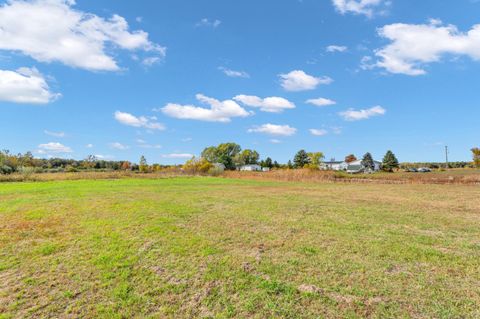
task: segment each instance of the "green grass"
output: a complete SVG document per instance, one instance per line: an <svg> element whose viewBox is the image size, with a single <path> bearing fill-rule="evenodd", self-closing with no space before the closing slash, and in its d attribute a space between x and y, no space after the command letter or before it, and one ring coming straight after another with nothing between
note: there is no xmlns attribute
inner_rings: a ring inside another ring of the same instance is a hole
<svg viewBox="0 0 480 319"><path fill-rule="evenodd" d="M93 180L0 184L0 318L52 317L139 318L364 318L480 318L480 188L476 186L448 185L407 185L287 183L211 178Z"/></svg>

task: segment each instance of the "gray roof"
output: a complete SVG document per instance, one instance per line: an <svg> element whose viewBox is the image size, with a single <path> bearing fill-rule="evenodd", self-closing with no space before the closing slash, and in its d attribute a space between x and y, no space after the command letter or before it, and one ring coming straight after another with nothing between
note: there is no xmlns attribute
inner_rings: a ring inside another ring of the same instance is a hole
<svg viewBox="0 0 480 319"><path fill-rule="evenodd" d="M347 170L354 171L359 171L365 168L361 165L349 165L347 169Z"/></svg>

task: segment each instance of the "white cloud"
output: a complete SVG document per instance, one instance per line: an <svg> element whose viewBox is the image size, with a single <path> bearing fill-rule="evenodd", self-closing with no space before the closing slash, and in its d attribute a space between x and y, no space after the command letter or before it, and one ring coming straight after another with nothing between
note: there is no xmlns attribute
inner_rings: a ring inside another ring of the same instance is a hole
<svg viewBox="0 0 480 319"><path fill-rule="evenodd" d="M315 89L318 85L323 84L329 84L334 81L329 77L315 77L307 74L301 70L294 70L287 74L280 74L279 76L281 79L281 85L285 90L290 91L302 91L311 90Z"/></svg>
<svg viewBox="0 0 480 319"><path fill-rule="evenodd" d="M90 70L116 71L120 69L112 55L107 53L116 48L124 49L129 51L140 50L151 56L164 57L166 52L165 48L150 41L146 32L142 31L136 31L130 32L127 21L119 15L113 15L110 19L105 19L94 14L83 12L72 7L76 4L74 0L11 0L0 6L0 49L20 52L41 62L50 62L57 61L69 66Z"/></svg>
<svg viewBox="0 0 480 319"><path fill-rule="evenodd" d="M336 102L332 100L324 98L318 98L316 99L310 99L306 101L306 103L317 106L321 107L325 106L329 106L337 104L336 103Z"/></svg>
<svg viewBox="0 0 480 319"><path fill-rule="evenodd" d="M193 140L191 137L189 137L181 139L182 142L189 142Z"/></svg>
<svg viewBox="0 0 480 319"><path fill-rule="evenodd" d="M166 154L162 155L163 158L176 159L189 159L195 156L193 154L185 153L172 153L170 154Z"/></svg>
<svg viewBox="0 0 480 319"><path fill-rule="evenodd" d="M344 52L348 50L349 49L345 46L333 45L331 45L326 48L326 51L331 53L338 52Z"/></svg>
<svg viewBox="0 0 480 319"><path fill-rule="evenodd" d="M126 150L130 148L129 146L122 144L118 142L113 142L115 143L110 143L110 147L117 150Z"/></svg>
<svg viewBox="0 0 480 319"><path fill-rule="evenodd" d="M56 142L49 142L51 143L42 144L38 145L38 153L42 154L51 153L71 153L73 152L71 148L60 143Z"/></svg>
<svg viewBox="0 0 480 319"><path fill-rule="evenodd" d="M135 127L142 127L147 129L156 130L165 130L165 126L161 123L155 122L156 118L154 117L146 118L148 117L142 116L138 117L128 113L117 111L114 114L115 119L119 122L125 125Z"/></svg>
<svg viewBox="0 0 480 319"><path fill-rule="evenodd" d="M250 76L247 72L243 71L239 71L233 70L223 67L219 67L218 69L223 72L223 73L229 77L240 78L249 78Z"/></svg>
<svg viewBox="0 0 480 319"><path fill-rule="evenodd" d="M297 129L287 125L264 124L263 124L263 125L252 128L247 131L250 133L262 133L271 135L284 136L291 136L295 134L297 130Z"/></svg>
<svg viewBox="0 0 480 319"><path fill-rule="evenodd" d="M277 139L270 139L270 143L274 144L278 144L282 143L282 141Z"/></svg>
<svg viewBox="0 0 480 319"><path fill-rule="evenodd" d="M386 12L387 7L391 6L391 0L332 0L333 4L337 11L342 14L351 13L359 15L364 15L368 17L372 17L377 12L381 14Z"/></svg>
<svg viewBox="0 0 480 319"><path fill-rule="evenodd" d="M464 55L478 61L480 60L480 24L474 26L466 33L460 32L456 26L452 25L443 25L441 21L437 20L430 20L430 24L406 24L398 23L384 26L378 30L380 36L391 41L391 43L375 52L379 60L374 63L363 68L379 67L386 69L389 73L404 74L413 76L424 75L426 72L423 66L426 64L441 61L442 57L448 55L460 56ZM363 62L368 62L373 59L366 57Z"/></svg>
<svg viewBox="0 0 480 319"><path fill-rule="evenodd" d="M63 132L56 132L45 130L44 129L44 133L47 135L55 137L61 138L65 137L65 133Z"/></svg>
<svg viewBox="0 0 480 319"><path fill-rule="evenodd" d="M191 105L182 105L170 103L159 110L166 115L174 118L216 122L224 122L222 123L230 122L232 117L246 117L251 115L235 101L231 100L220 101L206 96L202 94L197 94L196 99L202 103L210 106L210 108L204 108Z"/></svg>
<svg viewBox="0 0 480 319"><path fill-rule="evenodd" d="M310 129L309 131L312 135L317 136L324 136L328 134L328 131L324 129Z"/></svg>
<svg viewBox="0 0 480 319"><path fill-rule="evenodd" d="M161 61L163 59L155 55L155 57L148 57L144 59L143 58L142 64L145 66L149 67Z"/></svg>
<svg viewBox="0 0 480 319"><path fill-rule="evenodd" d="M339 113L345 120L350 121L355 121L368 119L375 116L379 116L383 115L387 112L386 111L383 107L379 106L374 106L373 108L367 109L358 110L350 109L346 111Z"/></svg>
<svg viewBox="0 0 480 319"><path fill-rule="evenodd" d="M40 104L46 104L55 100L61 96L61 94L52 93L43 75L34 68L21 68L16 71L0 70L0 101L4 101L17 103ZM0 37L1 39L2 30L0 25Z"/></svg>
<svg viewBox="0 0 480 319"><path fill-rule="evenodd" d="M278 97L273 97L261 98L257 96L241 95L237 95L232 99L238 102L242 103L247 106L256 107L265 112L276 113L280 113L287 109L295 109L295 104L284 98Z"/></svg>
<svg viewBox="0 0 480 319"><path fill-rule="evenodd" d="M92 144L88 144L84 147L88 148L92 148L95 146Z"/></svg>
<svg viewBox="0 0 480 319"><path fill-rule="evenodd" d="M221 21L217 19L213 20L211 20L207 18L202 18L196 25L196 27L209 27L216 28L221 25Z"/></svg>

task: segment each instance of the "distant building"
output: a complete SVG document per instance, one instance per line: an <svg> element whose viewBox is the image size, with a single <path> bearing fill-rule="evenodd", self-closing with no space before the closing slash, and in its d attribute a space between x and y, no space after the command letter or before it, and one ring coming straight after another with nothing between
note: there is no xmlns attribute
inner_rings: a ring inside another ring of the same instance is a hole
<svg viewBox="0 0 480 319"><path fill-rule="evenodd" d="M346 169L347 173L355 174L359 173L363 173L376 172L381 170L381 167L382 163L378 161L373 161L374 165L374 167L373 171L368 170L363 164L362 166L362 160L359 160L349 163Z"/></svg>
<svg viewBox="0 0 480 319"><path fill-rule="evenodd" d="M242 171L262 171L262 167L260 165L254 164L250 164L248 165L244 165L239 167L239 170Z"/></svg>
<svg viewBox="0 0 480 319"><path fill-rule="evenodd" d="M269 172L270 170L270 168L268 167L262 167L262 171L265 172Z"/></svg>
<svg viewBox="0 0 480 319"><path fill-rule="evenodd" d="M327 162L324 162L320 164L320 169L325 170L344 171L347 169L348 165L346 162L342 161L331 161Z"/></svg>

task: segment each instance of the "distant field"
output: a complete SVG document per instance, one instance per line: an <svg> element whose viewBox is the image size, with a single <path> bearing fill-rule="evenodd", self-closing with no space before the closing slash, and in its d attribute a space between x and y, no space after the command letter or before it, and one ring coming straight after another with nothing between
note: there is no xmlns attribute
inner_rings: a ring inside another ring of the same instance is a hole
<svg viewBox="0 0 480 319"><path fill-rule="evenodd" d="M370 183L304 183L193 177L164 179L133 179L6 183L0 184L0 318L79 318L196 318L480 318L480 187L473 185L397 185Z"/></svg>
<svg viewBox="0 0 480 319"><path fill-rule="evenodd" d="M451 169L447 171L443 171L439 170L428 173L409 173L401 171L393 173L379 172L372 174L348 174L344 172L325 171L305 169L281 169L268 172L253 172L225 171L220 177L244 179L274 181L321 182L348 182L404 184L455 184L480 185L480 169ZM175 169L168 169L153 173L143 173L128 171L83 171L68 173L61 172L57 173L39 173L26 175L17 173L8 175L0 175L0 182L41 181L77 180L88 179L122 179L127 178L156 179L160 178L185 176L190 175L177 168Z"/></svg>
<svg viewBox="0 0 480 319"><path fill-rule="evenodd" d="M332 171L325 171L302 169L304 170L274 170L270 172L246 172L228 171L224 173L224 177L261 180L295 181L316 182L332 181L339 182L362 182L401 184L459 184L480 185L480 169L451 169L446 171L438 170L427 173L411 173L400 171L392 173L384 172L379 172L372 174L347 174L346 172Z"/></svg>

